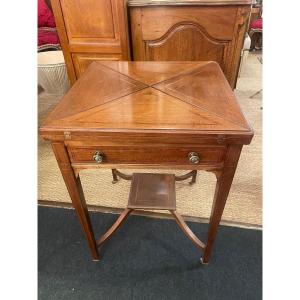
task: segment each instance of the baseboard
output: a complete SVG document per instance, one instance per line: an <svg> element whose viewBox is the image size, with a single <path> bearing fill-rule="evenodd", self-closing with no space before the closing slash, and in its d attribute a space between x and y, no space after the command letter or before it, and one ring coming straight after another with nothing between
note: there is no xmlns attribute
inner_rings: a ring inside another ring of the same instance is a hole
<svg viewBox="0 0 300 300"><path fill-rule="evenodd" d="M136 210L131 214L137 215L155 218L166 219L173 219L172 215L167 214L149 211ZM116 208L100 206L91 205L87 205L89 211L93 211L105 213L120 214L125 208ZM70 209L74 209L72 203L66 202L54 201L42 200L38 200L38 205L45 206L65 208ZM224 220L220 222L221 225L258 230L262 230L262 226L254 224L250 224L237 222L232 222ZM202 223L208 223L210 219L204 218L188 216L183 216L186 221Z"/></svg>

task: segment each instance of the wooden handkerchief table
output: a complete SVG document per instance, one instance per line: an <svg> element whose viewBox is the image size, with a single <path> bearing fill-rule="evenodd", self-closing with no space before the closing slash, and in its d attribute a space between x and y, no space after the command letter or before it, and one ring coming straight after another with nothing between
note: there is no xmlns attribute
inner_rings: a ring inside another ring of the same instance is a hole
<svg viewBox="0 0 300 300"><path fill-rule="evenodd" d="M206 241L203 245L202 263L208 263L218 228L243 145L251 143L253 132L242 113L233 93L218 64L214 62L129 62L103 61L93 62L49 115L40 129L40 134L46 139L50 141L66 185L89 245L94 260L99 260L98 247L91 225L79 174L80 170L90 168L108 168L113 170L114 180L123 175L116 169L120 168L165 169L190 170L188 176L176 179L181 180L193 175L193 183L196 170L206 170L216 174L217 182Z"/></svg>

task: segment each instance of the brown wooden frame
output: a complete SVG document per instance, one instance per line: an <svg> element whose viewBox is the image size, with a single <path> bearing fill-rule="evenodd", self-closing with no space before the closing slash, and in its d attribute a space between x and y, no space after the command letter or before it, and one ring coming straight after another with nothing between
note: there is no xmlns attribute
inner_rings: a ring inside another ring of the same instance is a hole
<svg viewBox="0 0 300 300"><path fill-rule="evenodd" d="M113 180L120 176L129 180L131 176L118 172L114 169L153 169L194 170L176 179L183 180L191 177L194 182L197 170L213 172L216 176L217 182L210 219L207 239L204 249L202 260L204 264L209 262L215 238L243 146L251 143L253 132L244 116L233 93L218 64L214 62L96 62L92 63L87 70L49 115L40 129L40 134L51 142L61 172L89 245L94 260L99 260L98 245L103 243L128 215L131 211L126 211L104 239L96 242L90 221L79 176L80 171L84 169L113 169ZM195 242L190 233L178 216L171 212L186 234Z"/></svg>

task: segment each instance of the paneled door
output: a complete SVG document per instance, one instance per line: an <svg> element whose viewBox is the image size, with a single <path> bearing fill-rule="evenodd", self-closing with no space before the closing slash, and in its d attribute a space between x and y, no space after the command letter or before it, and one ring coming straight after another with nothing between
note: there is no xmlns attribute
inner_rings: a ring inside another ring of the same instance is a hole
<svg viewBox="0 0 300 300"><path fill-rule="evenodd" d="M124 0L51 0L59 35L67 66L69 76L71 83L74 83L80 76L91 62L97 60L126 60L130 59L129 50L126 12Z"/></svg>
<svg viewBox="0 0 300 300"><path fill-rule="evenodd" d="M134 60L176 61L180 60L191 61L204 61L210 60L218 62L225 74L230 85L234 88L236 81L241 52L249 14L250 10L250 5L245 6L233 5L196 6L168 5L157 5L141 6L141 1L135 0L129 1L130 9L131 25L133 48L133 54Z"/></svg>

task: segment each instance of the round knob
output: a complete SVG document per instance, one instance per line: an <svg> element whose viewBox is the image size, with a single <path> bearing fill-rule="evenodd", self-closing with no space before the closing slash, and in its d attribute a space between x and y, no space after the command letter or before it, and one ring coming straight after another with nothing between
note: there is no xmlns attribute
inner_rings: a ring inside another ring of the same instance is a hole
<svg viewBox="0 0 300 300"><path fill-rule="evenodd" d="M191 152L188 154L189 162L193 164L198 164L200 162L200 158L198 154L199 153L193 152Z"/></svg>
<svg viewBox="0 0 300 300"><path fill-rule="evenodd" d="M93 154L93 159L98 163L102 163L103 161L103 155L100 151L96 151L94 155Z"/></svg>

